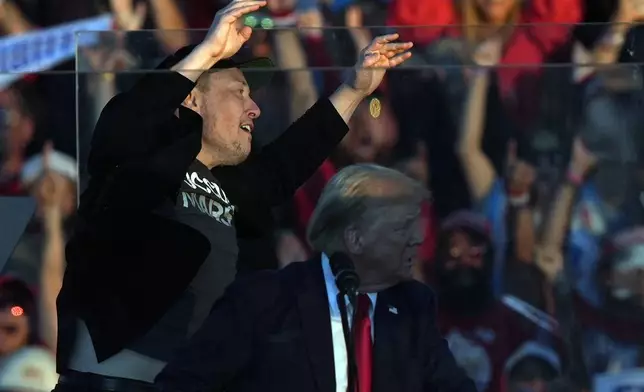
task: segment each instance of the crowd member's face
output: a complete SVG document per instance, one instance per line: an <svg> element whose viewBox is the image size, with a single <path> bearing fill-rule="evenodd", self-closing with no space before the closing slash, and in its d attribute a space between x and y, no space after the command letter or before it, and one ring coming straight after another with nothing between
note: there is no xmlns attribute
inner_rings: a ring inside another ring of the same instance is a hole
<svg viewBox="0 0 644 392"><path fill-rule="evenodd" d="M392 112L389 106L381 100L361 103L356 112L349 123L350 130L341 143L344 151L351 157L353 162L357 163L374 162L380 154L389 150L394 146L397 141L398 135L398 128Z"/></svg>
<svg viewBox="0 0 644 392"><path fill-rule="evenodd" d="M31 120L20 111L16 94L10 90L0 93L0 110L1 114L0 119L0 133L2 136L2 154L8 157L21 155L24 150L31 140L33 136L33 128Z"/></svg>
<svg viewBox="0 0 644 392"><path fill-rule="evenodd" d="M359 261L356 265L364 291L379 291L403 281L413 279L413 269L418 260L420 248L424 237L424 231L423 222L419 205L410 204L378 208L372 211L370 216L366 217L363 225L354 233L357 237L348 239L353 245L351 251Z"/></svg>
<svg viewBox="0 0 644 392"><path fill-rule="evenodd" d="M455 230L449 234L446 245L436 256L437 285L440 292L439 297L454 310L470 311L476 311L487 301L489 280L488 269L485 265L485 260L488 250L486 244L473 241L471 237L465 230Z"/></svg>
<svg viewBox="0 0 644 392"><path fill-rule="evenodd" d="M517 0L474 0L482 16L490 23L501 23L505 22L509 19L510 13L516 5Z"/></svg>
<svg viewBox="0 0 644 392"><path fill-rule="evenodd" d="M203 143L202 152L206 159L216 164L235 165L245 161L251 150L252 133L254 129L254 122L260 115L260 109L250 96L250 91L245 78L239 69L227 69L205 75L209 78L202 88L197 87L194 91L194 99L187 106L199 113L203 119Z"/></svg>
<svg viewBox="0 0 644 392"><path fill-rule="evenodd" d="M0 312L0 356L6 356L25 346L28 342L29 330L29 321L27 316L23 315L13 315L10 309L2 309Z"/></svg>
<svg viewBox="0 0 644 392"><path fill-rule="evenodd" d="M460 230L455 230L451 235L449 239L449 253L447 256L444 267L446 271L452 271L460 269L458 268L475 269L483 269L484 255L487 250L485 245L474 243L469 235L465 232Z"/></svg>

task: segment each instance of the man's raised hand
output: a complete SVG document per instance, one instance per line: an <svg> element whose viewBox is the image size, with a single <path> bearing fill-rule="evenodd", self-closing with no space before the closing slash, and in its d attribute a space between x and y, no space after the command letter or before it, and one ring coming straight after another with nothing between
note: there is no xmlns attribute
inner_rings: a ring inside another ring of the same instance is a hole
<svg viewBox="0 0 644 392"><path fill-rule="evenodd" d="M207 36L202 45L208 48L212 57L219 60L230 58L239 51L242 45L250 39L252 32L251 28L243 25L243 17L248 14L257 10L266 5L266 1L248 0L234 0L216 14L213 23Z"/></svg>
<svg viewBox="0 0 644 392"><path fill-rule="evenodd" d="M366 96L374 92L380 84L387 70L394 67L398 66L411 57L409 50L414 45L410 42L393 42L400 36L396 33L376 37L367 47L362 50L359 58L354 70L352 77L347 84Z"/></svg>

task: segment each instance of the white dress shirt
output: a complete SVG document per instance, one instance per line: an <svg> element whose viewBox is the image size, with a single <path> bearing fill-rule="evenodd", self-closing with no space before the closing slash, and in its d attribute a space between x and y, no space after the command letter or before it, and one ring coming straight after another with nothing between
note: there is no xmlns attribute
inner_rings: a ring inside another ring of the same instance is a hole
<svg viewBox="0 0 644 392"><path fill-rule="evenodd" d="M346 346L341 318L341 314L337 302L337 296L339 291L335 283L335 279L332 273L328 257L323 253L321 259L329 305L334 358L336 385L336 392L346 392L348 383L348 375L347 368L348 362ZM371 307L369 313L371 323L372 343L374 336L374 313L377 297L377 293L367 293L371 301ZM347 297L345 297L349 318L350 326L352 321L353 309Z"/></svg>

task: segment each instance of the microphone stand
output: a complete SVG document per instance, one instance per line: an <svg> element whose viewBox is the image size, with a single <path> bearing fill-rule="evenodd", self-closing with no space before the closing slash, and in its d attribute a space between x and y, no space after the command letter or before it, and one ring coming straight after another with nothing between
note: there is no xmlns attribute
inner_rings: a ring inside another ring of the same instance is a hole
<svg viewBox="0 0 644 392"><path fill-rule="evenodd" d="M341 291L336 297L338 306L340 311L346 347L347 353L347 377L348 381L347 388L347 392L354 392L358 390L357 365L355 354L355 348L353 336L349 323L348 311L344 298L346 294L349 298L349 300L354 310L354 314L355 316L356 300L355 293L345 293Z"/></svg>

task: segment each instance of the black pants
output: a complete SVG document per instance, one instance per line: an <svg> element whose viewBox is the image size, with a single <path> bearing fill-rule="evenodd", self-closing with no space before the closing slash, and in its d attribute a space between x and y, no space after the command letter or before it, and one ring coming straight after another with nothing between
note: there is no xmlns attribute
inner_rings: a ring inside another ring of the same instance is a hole
<svg viewBox="0 0 644 392"><path fill-rule="evenodd" d="M53 392L156 392L157 390L153 384L141 381L115 377L106 376L95 374L78 372L69 370L63 373L60 377L57 385Z"/></svg>

